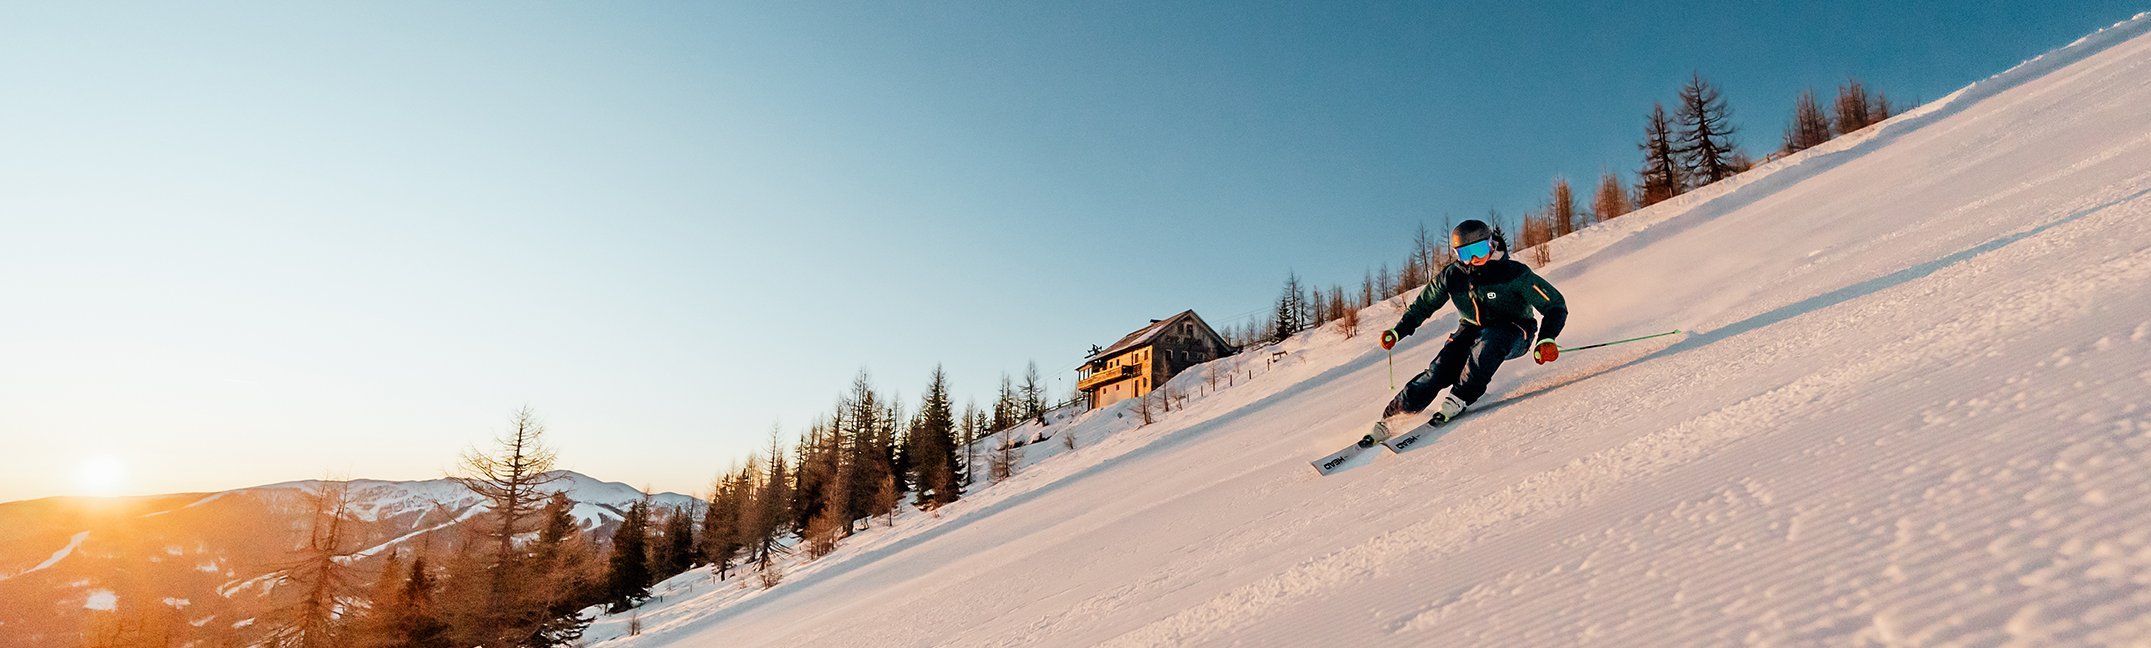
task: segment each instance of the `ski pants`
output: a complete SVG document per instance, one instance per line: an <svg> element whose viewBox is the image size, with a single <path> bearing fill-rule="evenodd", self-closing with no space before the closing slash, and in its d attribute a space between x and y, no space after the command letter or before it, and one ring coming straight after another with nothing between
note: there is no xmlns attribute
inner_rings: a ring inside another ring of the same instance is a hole
<svg viewBox="0 0 2151 648"><path fill-rule="evenodd" d="M1462 324L1450 336L1428 369L1411 379L1384 409L1383 417L1422 411L1430 405L1442 389L1449 388L1451 394L1469 405L1483 396L1495 372L1504 361L1521 357L1529 351L1536 328L1536 321L1500 323L1489 326Z"/></svg>

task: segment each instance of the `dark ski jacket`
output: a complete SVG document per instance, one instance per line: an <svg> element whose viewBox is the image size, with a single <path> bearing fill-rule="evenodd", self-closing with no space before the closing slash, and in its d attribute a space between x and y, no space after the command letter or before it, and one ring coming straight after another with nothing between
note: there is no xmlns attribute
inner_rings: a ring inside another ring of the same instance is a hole
<svg viewBox="0 0 2151 648"><path fill-rule="evenodd" d="M1445 300L1453 302L1463 323L1482 327L1506 324L1524 324L1528 328L1534 308L1544 320L1539 327L1538 339L1553 340L1563 329L1567 313L1564 299L1557 290L1523 263L1508 259L1498 259L1477 267L1456 263L1446 264L1405 311L1395 330L1400 337L1409 335L1440 308Z"/></svg>

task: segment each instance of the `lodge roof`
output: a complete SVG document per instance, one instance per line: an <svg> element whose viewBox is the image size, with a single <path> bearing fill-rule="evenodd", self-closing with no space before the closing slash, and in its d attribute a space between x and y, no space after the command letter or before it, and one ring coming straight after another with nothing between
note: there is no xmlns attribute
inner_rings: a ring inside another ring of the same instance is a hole
<svg viewBox="0 0 2151 648"><path fill-rule="evenodd" d="M1086 358L1083 364L1109 357L1150 344L1160 335L1182 321L1191 320L1198 324L1203 332L1219 340L1222 346L1230 347L1192 310L1186 310L1167 318L1156 320L1142 328L1130 333L1105 349Z"/></svg>

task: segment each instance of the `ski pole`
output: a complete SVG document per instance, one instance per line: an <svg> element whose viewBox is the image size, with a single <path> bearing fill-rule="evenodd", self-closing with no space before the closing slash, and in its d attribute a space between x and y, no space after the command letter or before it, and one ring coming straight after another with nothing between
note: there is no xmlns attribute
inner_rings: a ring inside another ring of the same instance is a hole
<svg viewBox="0 0 2151 648"><path fill-rule="evenodd" d="M1682 331L1676 329L1671 331L1615 341L1599 343L1575 347L1561 347L1557 350L1563 353L1622 344L1665 336L1680 334Z"/></svg>
<svg viewBox="0 0 2151 648"><path fill-rule="evenodd" d="M1393 350L1385 349L1385 353L1388 358L1388 364L1389 386L1393 392L1396 388L1394 378L1394 373Z"/></svg>

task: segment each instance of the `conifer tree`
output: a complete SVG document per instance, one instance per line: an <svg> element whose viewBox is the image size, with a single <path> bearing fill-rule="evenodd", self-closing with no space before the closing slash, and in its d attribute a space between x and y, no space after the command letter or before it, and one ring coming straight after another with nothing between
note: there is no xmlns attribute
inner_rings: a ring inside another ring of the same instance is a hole
<svg viewBox="0 0 2151 648"><path fill-rule="evenodd" d="M1272 333L1272 340L1281 341L1306 328L1304 319L1305 305L1305 291L1296 274L1290 272L1277 304L1275 316L1275 328Z"/></svg>
<svg viewBox="0 0 2151 648"><path fill-rule="evenodd" d="M1842 134L1850 134L1874 123L1873 112L1874 105L1871 101L1862 82L1854 77L1839 87L1835 105L1837 133Z"/></svg>
<svg viewBox="0 0 2151 648"><path fill-rule="evenodd" d="M1733 159L1735 147L1731 139L1736 131L1730 122L1731 112L1718 89L1697 74L1692 75L1680 92L1680 108L1678 115L1681 126L1681 152L1690 178L1700 187L1732 175L1739 170Z"/></svg>
<svg viewBox="0 0 2151 648"><path fill-rule="evenodd" d="M912 444L917 486L915 504L929 509L957 501L960 497L958 462L956 457L957 429L946 375L940 366L935 367L921 404L919 414L909 436Z"/></svg>
<svg viewBox="0 0 2151 648"><path fill-rule="evenodd" d="M1016 394L1012 380L1005 372L1001 377L1000 387L992 409L991 432L998 432L1014 426L1020 419L1020 400Z"/></svg>
<svg viewBox="0 0 2151 648"><path fill-rule="evenodd" d="M351 517L349 492L343 483L322 481L317 489L303 494L309 509L310 528L305 543L299 550L296 560L279 570L279 584L275 591L293 591L293 597L275 610L268 643L278 648L336 648L350 642L340 611L355 604L347 559L347 523Z"/></svg>
<svg viewBox="0 0 2151 648"><path fill-rule="evenodd" d="M440 617L435 604L435 586L424 556L414 557L408 568L391 571L385 569L381 579L387 584L388 597L376 601L373 616L377 629L372 633L370 645L392 648L450 648L456 645L450 638L450 626Z"/></svg>
<svg viewBox="0 0 2151 648"><path fill-rule="evenodd" d="M783 529L790 527L790 521L785 519L790 495L789 469L781 445L780 436L773 430L771 437L771 445L769 467L757 498L758 517L756 525L753 529L754 551L760 570L767 572L778 554L784 553L785 549L779 541Z"/></svg>
<svg viewBox="0 0 2151 648"><path fill-rule="evenodd" d="M957 465L955 472L959 488L969 487L973 482L976 464L974 445L983 434L982 415L974 401L968 401L961 416L961 434L958 442Z"/></svg>
<svg viewBox="0 0 2151 648"><path fill-rule="evenodd" d="M740 533L741 499L747 478L743 470L734 470L719 477L714 487L709 506L705 513L700 536L702 544L702 560L714 566L719 581L725 579L741 547Z"/></svg>
<svg viewBox="0 0 2151 648"><path fill-rule="evenodd" d="M1603 174L1593 202L1593 209L1599 221L1609 220L1627 214L1632 208L1628 199L1628 195L1616 173L1607 170Z"/></svg>
<svg viewBox="0 0 2151 648"><path fill-rule="evenodd" d="M994 446L989 461L989 469L990 477L994 483L999 483L1012 477L1015 471L1016 465L1021 456L1020 451L1004 433L999 438L987 441Z"/></svg>
<svg viewBox="0 0 2151 648"><path fill-rule="evenodd" d="M666 519L663 538L664 544L657 553L657 568L653 573L653 580L660 581L685 572L696 566L694 510L684 506L672 509Z"/></svg>
<svg viewBox="0 0 2151 648"><path fill-rule="evenodd" d="M560 478L559 474L551 472L557 455L543 441L544 428L528 406L513 414L509 430L496 439L490 454L473 449L464 453L459 483L489 502L490 509L479 526L490 545L484 577L487 586L472 627L458 629L491 644L508 644L521 640L523 622L536 617L539 602L530 596L532 576L527 554L516 548L515 537L536 529L545 497L539 488Z"/></svg>
<svg viewBox="0 0 2151 648"><path fill-rule="evenodd" d="M1579 220L1573 190L1565 177L1557 177L1553 185L1547 215L1552 224L1554 237L1565 236L1574 231Z"/></svg>
<svg viewBox="0 0 2151 648"><path fill-rule="evenodd" d="M1662 104L1654 104L1653 110L1647 118L1645 141L1638 146L1644 152L1644 166L1639 172L1639 206L1646 207L1682 194L1686 187L1686 174L1678 158L1678 149L1674 139L1671 120ZM1526 217L1526 232L1531 228Z"/></svg>
<svg viewBox="0 0 2151 648"><path fill-rule="evenodd" d="M585 540L580 524L573 514L574 502L561 492L554 492L540 514L542 523L536 539L528 549L533 577L530 584L536 604L531 612L535 617L525 621L524 646L550 648L577 644L592 618L581 616L580 610L597 601L588 593L595 588L589 574L592 549Z"/></svg>
<svg viewBox="0 0 2151 648"><path fill-rule="evenodd" d="M1413 253L1411 259L1422 271L1421 279L1430 281L1434 273L1444 262L1444 252L1451 249L1430 232L1424 223L1419 223L1416 227L1412 243ZM1454 226L1444 228L1445 232Z"/></svg>
<svg viewBox="0 0 2151 648"><path fill-rule="evenodd" d="M1829 118L1823 111L1816 99L1812 89L1804 89L1796 101L1795 113L1784 137L1783 151L1789 154L1817 146L1828 141L1832 136Z"/></svg>
<svg viewBox="0 0 2151 648"><path fill-rule="evenodd" d="M1041 420L1047 404L1045 394L1045 389L1035 360L1028 362L1025 372L1021 389L1021 395L1024 406L1023 418L1031 420Z"/></svg>
<svg viewBox="0 0 2151 648"><path fill-rule="evenodd" d="M653 579L649 569L648 542L651 508L649 499L645 498L630 504L612 538L612 551L603 591L606 602L611 612L622 612L635 606L650 594L648 588Z"/></svg>
<svg viewBox="0 0 2151 648"><path fill-rule="evenodd" d="M850 428L846 443L850 446L851 456L847 457L848 469L844 471L849 495L845 536L855 531L851 521L875 516L884 512L877 500L877 489L883 479L895 476L890 413L882 398L875 391L863 370L855 380L848 402L851 408L845 419ZM1011 401L1011 407L1021 406L1019 402Z"/></svg>

